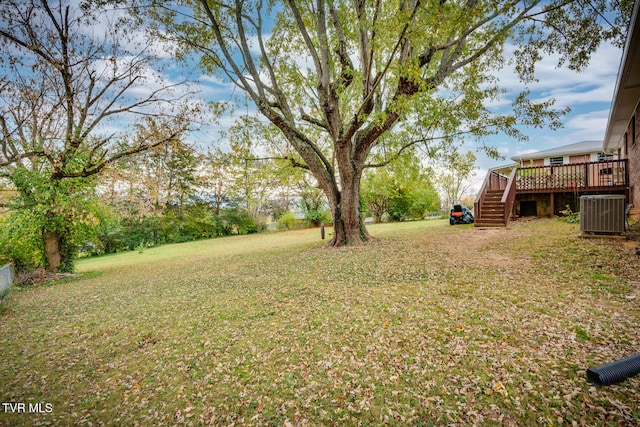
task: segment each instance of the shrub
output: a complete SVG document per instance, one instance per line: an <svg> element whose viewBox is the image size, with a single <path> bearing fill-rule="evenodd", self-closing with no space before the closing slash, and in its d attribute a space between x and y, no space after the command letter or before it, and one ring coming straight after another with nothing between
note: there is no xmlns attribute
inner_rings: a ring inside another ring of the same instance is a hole
<svg viewBox="0 0 640 427"><path fill-rule="evenodd" d="M332 223L332 216L328 210L310 210L304 215L309 222L311 226L317 227L323 224L327 225Z"/></svg>
<svg viewBox="0 0 640 427"><path fill-rule="evenodd" d="M561 216L562 216L567 223L576 223L580 221L580 212L573 212L570 207L569 205L565 205L566 209L560 211Z"/></svg>
<svg viewBox="0 0 640 427"><path fill-rule="evenodd" d="M285 212L278 218L276 222L278 230L290 230L295 228L296 224L296 218L294 212Z"/></svg>
<svg viewBox="0 0 640 427"><path fill-rule="evenodd" d="M246 211L234 208L224 209L217 216L211 207L205 204L196 203L189 205L167 207L153 215L143 217L133 214L112 221L102 228L98 234L99 242L92 246L105 253L112 253L150 247L170 243L177 243L201 239L232 235L253 233L258 231L258 226L255 221Z"/></svg>
<svg viewBox="0 0 640 427"><path fill-rule="evenodd" d="M0 262L3 265L8 262L13 262L15 268L17 272L28 271L44 265L44 256L41 237L42 233L40 225L34 212L23 210L12 213L11 217L0 219Z"/></svg>
<svg viewBox="0 0 640 427"><path fill-rule="evenodd" d="M219 217L222 225L222 229L225 235L244 234L248 234L257 232L258 228L256 223L249 213L241 209L235 208L229 208L222 211Z"/></svg>

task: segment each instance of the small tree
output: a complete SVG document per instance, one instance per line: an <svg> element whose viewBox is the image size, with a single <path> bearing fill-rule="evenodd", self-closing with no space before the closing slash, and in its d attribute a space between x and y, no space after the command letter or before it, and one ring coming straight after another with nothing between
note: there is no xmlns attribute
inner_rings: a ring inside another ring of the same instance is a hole
<svg viewBox="0 0 640 427"><path fill-rule="evenodd" d="M440 158L442 159L440 166L442 169L436 181L441 191L445 208L449 208L460 201L464 194L469 190L473 183L472 180L475 175L476 165L475 166L476 157L470 150L461 155L458 151L454 151Z"/></svg>
<svg viewBox="0 0 640 427"><path fill-rule="evenodd" d="M405 153L385 168L378 168L366 171L363 178L362 191L362 198L367 208L373 215L376 221L381 221L383 214L388 214L391 220L398 221L409 219L422 219L428 211L436 210L439 203L438 196L430 179L433 171L422 167L419 158L409 151Z"/></svg>
<svg viewBox="0 0 640 427"><path fill-rule="evenodd" d="M297 183L297 192L299 199L299 205L305 217L313 227L317 227L323 224L330 224L332 220L326 198L322 191L316 184L311 182L314 179L306 173L300 177Z"/></svg>
<svg viewBox="0 0 640 427"><path fill-rule="evenodd" d="M231 192L230 196L231 202L248 213L254 218L258 217L259 213L264 211L269 202L277 192L280 181L277 175L277 166L269 159L264 159L255 152L259 147L259 142L254 133L261 126L250 118L243 117L229 130L231 150L228 155L231 172L229 178L231 182L230 188Z"/></svg>
<svg viewBox="0 0 640 427"><path fill-rule="evenodd" d="M2 228L2 236L0 241L4 247L0 248L3 253L15 262L18 270L29 270L44 265L56 265L58 270L64 272L73 272L75 256L83 243L97 240L99 225L104 219L107 213L94 194L97 180L93 177L68 179L59 181L52 181L48 173L24 168L16 171L12 176L12 180L18 190L18 196L12 199L9 205L12 210L7 222ZM54 237L47 234L55 233Z"/></svg>
<svg viewBox="0 0 640 427"><path fill-rule="evenodd" d="M231 193L230 177L231 175L231 168L229 155L218 149L207 154L203 160L202 169L200 170L201 178L199 192L200 197L213 206L215 214L219 215L223 206L230 201Z"/></svg>
<svg viewBox="0 0 640 427"><path fill-rule="evenodd" d="M124 205L128 210L143 214L162 211L168 205L181 206L195 196L197 192L197 187L200 182L197 175L198 169L203 161L203 157L199 155L194 147L177 137L138 154L122 159L106 168L102 176L102 199L111 206Z"/></svg>

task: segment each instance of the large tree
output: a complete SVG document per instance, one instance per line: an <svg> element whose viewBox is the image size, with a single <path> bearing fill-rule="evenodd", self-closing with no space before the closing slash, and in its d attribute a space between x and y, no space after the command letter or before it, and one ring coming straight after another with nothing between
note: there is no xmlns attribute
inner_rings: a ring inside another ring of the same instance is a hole
<svg viewBox="0 0 640 427"><path fill-rule="evenodd" d="M333 246L367 241L370 237L361 219L359 201L361 176L372 154L384 152L389 160L422 138L407 139L404 145L385 146L385 142L398 138L380 138L388 132L420 130L429 137L452 138L462 132L480 135L500 130L518 137L517 125L558 125L560 112L552 110L552 101L535 104L525 91L514 99L512 114L494 115L483 106L501 92L493 75L509 60L525 82L534 78L535 63L547 52L557 53L562 63L577 70L581 69L603 39L622 36L603 16L619 9L620 3L603 0L582 1L462 0L458 1L440 0L331 0L267 2L260 0L186 0L182 2L152 2L152 15L160 22L163 36L173 37L187 49L200 55L201 67L206 73L222 72L241 89L267 119L280 129L297 155L292 161L310 171L327 196L333 215L335 229ZM506 43L518 45L513 58L505 58Z"/></svg>
<svg viewBox="0 0 640 427"><path fill-rule="evenodd" d="M0 3L0 176L10 179L21 196L16 208L40 213L41 241L46 267L54 273L61 266L70 265L65 258L73 256L73 248L67 247L69 228L74 226L81 205L70 203L75 188L88 188L84 181L119 159L138 153L171 140L184 132L187 121L178 100L188 93L184 90L172 93L180 84L164 84L153 68L154 52L161 52L142 38L114 12L109 12L73 2L38 0L23 1L5 0ZM79 180L74 184L68 180Z"/></svg>

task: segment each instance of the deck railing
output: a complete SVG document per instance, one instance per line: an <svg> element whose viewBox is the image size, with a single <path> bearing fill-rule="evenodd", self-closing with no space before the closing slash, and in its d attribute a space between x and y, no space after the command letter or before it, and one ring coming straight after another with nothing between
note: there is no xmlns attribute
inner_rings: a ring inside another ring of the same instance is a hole
<svg viewBox="0 0 640 427"><path fill-rule="evenodd" d="M628 182L627 159L597 162L542 166L518 168L516 176L516 191L521 192L560 191L583 191L591 189L626 187Z"/></svg>

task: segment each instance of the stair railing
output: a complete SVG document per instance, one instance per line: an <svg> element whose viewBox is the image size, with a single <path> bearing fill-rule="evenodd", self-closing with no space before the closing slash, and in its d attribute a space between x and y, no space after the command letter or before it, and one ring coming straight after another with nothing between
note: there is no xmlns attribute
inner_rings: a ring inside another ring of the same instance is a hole
<svg viewBox="0 0 640 427"><path fill-rule="evenodd" d="M510 181L504 176L494 171L489 171L485 178L477 196L476 197L476 201L474 204L474 218L481 218L481 206L483 198L487 191L492 190L500 190L506 188ZM514 188L514 194L513 196L515 201L515 185ZM512 177L514 177L515 182L515 178L512 171Z"/></svg>
<svg viewBox="0 0 640 427"><path fill-rule="evenodd" d="M504 222L506 227L510 219L513 208L515 202L516 194L516 184L517 169L519 168L514 168L507 182L501 201L504 207Z"/></svg>

